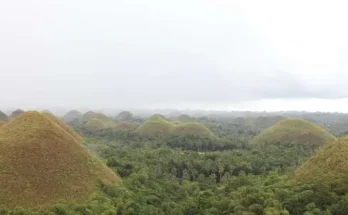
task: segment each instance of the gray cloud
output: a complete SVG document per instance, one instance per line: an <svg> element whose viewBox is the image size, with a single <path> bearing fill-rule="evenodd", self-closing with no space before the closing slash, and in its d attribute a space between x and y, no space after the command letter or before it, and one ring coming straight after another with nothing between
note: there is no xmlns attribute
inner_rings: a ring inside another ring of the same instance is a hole
<svg viewBox="0 0 348 215"><path fill-rule="evenodd" d="M334 98L348 96L344 91L344 80L337 84L337 79L328 80L326 84L312 84L312 80L299 74L298 67L292 65L293 61L281 56L284 50L280 50L269 40L255 30L237 4L196 0L160 1L153 0L145 1L136 0L99 2L88 0L35 1L31 2L20 0L2 2L0 9L0 71L2 81L0 95L0 102L7 105L48 106L135 107L167 102L200 103L231 103L251 100L281 98Z"/></svg>

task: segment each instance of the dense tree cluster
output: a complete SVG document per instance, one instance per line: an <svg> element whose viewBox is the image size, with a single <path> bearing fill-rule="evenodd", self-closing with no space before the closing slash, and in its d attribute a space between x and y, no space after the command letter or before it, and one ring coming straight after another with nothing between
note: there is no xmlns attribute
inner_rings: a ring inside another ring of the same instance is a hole
<svg viewBox="0 0 348 215"><path fill-rule="evenodd" d="M70 215L74 214L85 215L99 214L108 215L258 215L341 215L348 214L348 190L337 182L329 183L336 185L335 189L326 184L308 184L300 183L294 179L293 174L294 170L314 153L314 148L301 142L281 143L270 145L261 145L251 144L251 138L260 132L252 127L259 122L244 127L237 123L217 120L213 121L200 118L200 122L208 124L218 137L216 139L190 136L160 135L149 137L144 137L133 131L118 131L113 129L87 130L75 124L75 129L85 137L85 144L94 152L105 161L107 165L122 178L122 184L111 186L100 184L101 192L96 194L83 204L76 204L72 205L60 204L53 208L39 211L31 211L19 209L8 211L4 209L0 210L0 214L22 215L26 214L35 215Z"/></svg>

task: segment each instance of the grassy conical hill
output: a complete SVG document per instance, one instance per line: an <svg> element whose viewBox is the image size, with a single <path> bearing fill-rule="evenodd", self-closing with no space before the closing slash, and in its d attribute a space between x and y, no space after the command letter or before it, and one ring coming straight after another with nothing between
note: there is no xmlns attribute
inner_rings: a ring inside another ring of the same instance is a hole
<svg viewBox="0 0 348 215"><path fill-rule="evenodd" d="M20 109L16 109L18 110L13 111L10 116L9 118L11 118L11 119L16 117L23 113L24 113L24 111Z"/></svg>
<svg viewBox="0 0 348 215"><path fill-rule="evenodd" d="M312 157L311 159L298 168L295 172L295 177L298 181L312 183L316 184L320 183L335 184L346 184L348 177L348 138L345 137L326 145L318 150Z"/></svg>
<svg viewBox="0 0 348 215"><path fill-rule="evenodd" d="M91 119L87 121L83 124L84 128L88 130L93 131L105 129L107 128L107 126L102 120L94 118Z"/></svg>
<svg viewBox="0 0 348 215"><path fill-rule="evenodd" d="M171 123L174 125L179 125L183 123L179 121L178 121L172 121Z"/></svg>
<svg viewBox="0 0 348 215"><path fill-rule="evenodd" d="M128 111L124 111L120 112L115 118L114 117L115 121L128 121L132 120L133 116L133 114Z"/></svg>
<svg viewBox="0 0 348 215"><path fill-rule="evenodd" d="M129 131L134 129L134 125L130 124L132 123L127 122L123 122L125 121L117 123L114 127L115 130L124 131Z"/></svg>
<svg viewBox="0 0 348 215"><path fill-rule="evenodd" d="M0 121L7 121L8 119L8 117L4 112L0 111Z"/></svg>
<svg viewBox="0 0 348 215"><path fill-rule="evenodd" d="M264 144L287 143L304 143L310 146L314 147L318 147L323 145L336 139L334 136L321 127L305 120L299 119L286 119L280 121L274 125L264 131L256 137L251 141L255 144Z"/></svg>
<svg viewBox="0 0 348 215"><path fill-rule="evenodd" d="M78 111L76 110L72 110L70 111L64 115L62 119L66 122L72 122L76 120L80 120L82 118L82 114Z"/></svg>
<svg viewBox="0 0 348 215"><path fill-rule="evenodd" d="M115 124L111 118L101 113L97 113L95 112L89 111L82 116L82 120L84 123L92 119L97 119L103 122L105 126L109 128L115 126Z"/></svg>
<svg viewBox="0 0 348 215"><path fill-rule="evenodd" d="M90 111L86 112L86 113L82 115L82 121L84 121L84 122L94 118L96 119L105 120L109 120L110 118L104 114L103 113L99 113L91 111Z"/></svg>
<svg viewBox="0 0 348 215"><path fill-rule="evenodd" d="M71 127L64 123L64 122L53 115L49 113L44 113L42 114L56 123L66 131L74 138L78 141L82 142L83 140L84 139L71 128Z"/></svg>
<svg viewBox="0 0 348 215"><path fill-rule="evenodd" d="M50 116L35 112L30 111L22 114L11 121L0 127L0 203L7 207L40 208L49 207L60 202L68 203L81 202L87 199L91 193L98 190L98 182L115 183L119 178L108 168L103 163L93 156L89 152L78 139L73 137L67 130L63 128Z"/></svg>
<svg viewBox="0 0 348 215"><path fill-rule="evenodd" d="M208 128L201 124L196 122L190 122L188 123L183 123L175 126L172 133L173 135L186 136L190 136L209 137L213 137L215 136Z"/></svg>
<svg viewBox="0 0 348 215"><path fill-rule="evenodd" d="M156 115L158 114L152 116L138 127L137 132L143 135L149 136L163 134L171 134L173 128L173 124L172 124L165 119L160 115Z"/></svg>

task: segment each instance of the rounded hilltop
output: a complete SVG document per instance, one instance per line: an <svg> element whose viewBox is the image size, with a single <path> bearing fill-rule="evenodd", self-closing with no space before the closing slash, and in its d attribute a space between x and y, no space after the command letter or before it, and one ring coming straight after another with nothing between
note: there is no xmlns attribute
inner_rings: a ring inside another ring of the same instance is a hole
<svg viewBox="0 0 348 215"><path fill-rule="evenodd" d="M185 136L189 136L210 137L214 137L215 135L205 126L197 122L189 122L185 123L177 121L171 122L167 121L163 116L156 114L147 119L143 124L139 126L137 130L140 134L145 135L157 135L161 134L164 135Z"/></svg>
<svg viewBox="0 0 348 215"><path fill-rule="evenodd" d="M114 119L116 121L128 121L132 120L133 116L133 114L131 112L127 111L123 111L119 113Z"/></svg>
<svg viewBox="0 0 348 215"><path fill-rule="evenodd" d="M8 119L8 117L4 112L0 111L0 121L7 121Z"/></svg>
<svg viewBox="0 0 348 215"><path fill-rule="evenodd" d="M319 147L327 143L335 140L336 138L331 134L323 128L319 126L305 120L301 119L284 119L267 129L262 132L252 140L252 143L257 144L279 144L286 143L284 144L291 143L302 143L307 144L312 147Z"/></svg>
<svg viewBox="0 0 348 215"><path fill-rule="evenodd" d="M11 118L11 119L16 117L20 115L26 111L20 110L22 109L18 109L14 111L10 114L9 118Z"/></svg>
<svg viewBox="0 0 348 215"><path fill-rule="evenodd" d="M93 131L94 130L99 130L106 129L107 127L107 126L102 120L95 118L91 118L93 119L90 119L83 124L83 126L85 129Z"/></svg>
<svg viewBox="0 0 348 215"><path fill-rule="evenodd" d="M104 114L103 113L99 113L91 111L87 111L89 112L84 113L81 118L83 122L85 122L91 119L95 118L96 119L104 120L108 120L112 119L110 118Z"/></svg>
<svg viewBox="0 0 348 215"><path fill-rule="evenodd" d="M172 133L174 134L172 135L185 136L190 136L209 137L214 137L215 135L205 126L199 123L195 122L190 122L186 123L182 123L175 126Z"/></svg>
<svg viewBox="0 0 348 215"><path fill-rule="evenodd" d="M82 139L60 120L49 114L44 114L34 111L29 111L22 114L4 125L0 127L0 201L5 207L12 208L16 207L29 208L46 208L58 203L77 203L85 201L93 193L99 190L98 185L100 183L111 184L119 180L118 176L99 160L91 154L81 141Z"/></svg>
<svg viewBox="0 0 348 215"><path fill-rule="evenodd" d="M90 129L94 128L101 129L107 128L111 128L115 126L115 124L112 119L104 114L91 111L89 111L82 115L81 119L84 125L84 127L86 127Z"/></svg>
<svg viewBox="0 0 348 215"><path fill-rule="evenodd" d="M173 127L173 125L162 116L158 114L154 114L156 115L153 115L149 118L143 123L138 127L137 132L141 134L142 135L147 135L145 136L152 135L157 135L164 134L168 135L171 134Z"/></svg>
<svg viewBox="0 0 348 215"><path fill-rule="evenodd" d="M348 175L348 137L345 137L338 140L328 144L316 151L316 153L306 162L302 165L296 170L294 175L297 181L304 183L319 184L329 184L348 187L346 182Z"/></svg>
<svg viewBox="0 0 348 215"><path fill-rule="evenodd" d="M82 116L81 112L80 112L76 110L71 110L65 114L62 118L65 122L72 122L76 120L81 120Z"/></svg>

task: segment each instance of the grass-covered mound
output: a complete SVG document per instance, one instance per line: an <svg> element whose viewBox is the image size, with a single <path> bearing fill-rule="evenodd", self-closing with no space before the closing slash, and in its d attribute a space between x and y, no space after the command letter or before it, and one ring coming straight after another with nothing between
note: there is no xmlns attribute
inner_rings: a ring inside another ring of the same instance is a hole
<svg viewBox="0 0 348 215"><path fill-rule="evenodd" d="M184 136L190 136L209 137L214 137L214 134L205 126L199 123L195 122L189 122L187 123L182 123L174 127L172 133L173 135Z"/></svg>
<svg viewBox="0 0 348 215"><path fill-rule="evenodd" d="M257 144L266 144L289 143L302 143L307 144L313 147L319 147L323 145L336 139L333 135L328 132L323 128L319 126L305 120L299 119L286 119L280 121L274 125L264 131L253 139L252 143Z"/></svg>
<svg viewBox="0 0 348 215"><path fill-rule="evenodd" d="M127 111L123 111L119 113L114 119L116 121L128 121L132 120L133 116L133 114L131 112Z"/></svg>
<svg viewBox="0 0 348 215"><path fill-rule="evenodd" d="M78 111L76 110L72 110L70 111L63 116L62 119L66 122L72 122L77 120L81 120L82 116L82 114Z"/></svg>
<svg viewBox="0 0 348 215"><path fill-rule="evenodd" d="M101 113L97 113L92 111L89 111L82 115L82 122L85 123L93 119L97 119L103 122L106 127L111 127L115 126L115 124L111 118Z"/></svg>
<svg viewBox="0 0 348 215"><path fill-rule="evenodd" d="M148 136L164 134L168 135L172 133L173 125L162 116L158 114L152 116L143 123L138 127L137 131L139 134Z"/></svg>
<svg viewBox="0 0 348 215"><path fill-rule="evenodd" d="M183 123L179 121L178 121L172 121L171 123L174 125L179 125Z"/></svg>
<svg viewBox="0 0 348 215"><path fill-rule="evenodd" d="M69 126L66 124L60 119L49 113L44 113L42 114L56 123L67 132L74 138L78 141L81 142L83 141L83 138L78 134Z"/></svg>
<svg viewBox="0 0 348 215"><path fill-rule="evenodd" d="M91 193L98 190L98 183L102 182L108 184L116 182L118 178L114 173L88 151L78 139L73 137L66 129L62 128L56 120L52 120L52 117L36 112L30 111L22 114L11 121L0 127L0 200L1 204L7 207L40 208L49 207L60 202L72 203L86 201Z"/></svg>
<svg viewBox="0 0 348 215"><path fill-rule="evenodd" d="M11 113L9 118L13 119L14 118L22 114L23 112L24 114L24 111L20 109L18 109L16 110Z"/></svg>
<svg viewBox="0 0 348 215"><path fill-rule="evenodd" d="M129 131L134 129L134 125L128 122L122 121L124 122L120 122L118 123L114 126L114 130L121 131Z"/></svg>
<svg viewBox="0 0 348 215"><path fill-rule="evenodd" d="M7 121L8 119L8 117L4 112L0 111L0 121Z"/></svg>
<svg viewBox="0 0 348 215"><path fill-rule="evenodd" d="M107 126L102 120L94 118L93 118L89 120L84 123L83 126L84 128L90 131L94 131L106 129L107 127Z"/></svg>
<svg viewBox="0 0 348 215"><path fill-rule="evenodd" d="M347 182L348 178L348 137L345 137L333 142L328 144L316 151L316 152L311 158L311 159L299 167L295 172L295 177L298 181L310 183L315 184L332 184L344 186L348 188Z"/></svg>

